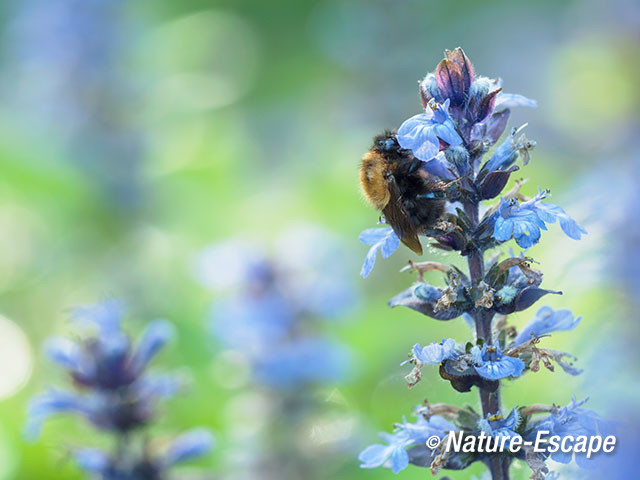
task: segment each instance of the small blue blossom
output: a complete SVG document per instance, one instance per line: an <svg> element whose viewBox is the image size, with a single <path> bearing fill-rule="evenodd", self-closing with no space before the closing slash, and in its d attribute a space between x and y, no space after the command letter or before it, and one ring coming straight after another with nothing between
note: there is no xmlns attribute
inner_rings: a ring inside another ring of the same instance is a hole
<svg viewBox="0 0 640 480"><path fill-rule="evenodd" d="M365 230L360 234L359 239L362 243L371 246L366 256L359 275L365 278L370 274L374 267L378 250L384 258L388 258L399 246L400 241L391 227L383 227L381 228L373 228Z"/></svg>
<svg viewBox="0 0 640 480"><path fill-rule="evenodd" d="M478 374L482 377L491 380L499 380L510 376L519 377L526 366L520 359L503 354L498 345L490 346L484 345L481 350L476 345L472 349L472 359L476 362L475 369Z"/></svg>
<svg viewBox="0 0 640 480"><path fill-rule="evenodd" d="M439 364L448 359L455 358L457 355L455 351L456 346L454 339L448 338L450 339L443 339L443 341L439 343L433 343L422 348L419 344L415 344L412 350L413 358L417 361L424 365L430 364L435 365Z"/></svg>
<svg viewBox="0 0 640 480"><path fill-rule="evenodd" d="M570 404L553 412L547 417L537 423L534 428L527 436L526 440L535 439L538 432L543 431L548 431L550 436L558 436L562 438L569 436L577 437L582 436L592 437L609 435L615 427L613 422L603 420L597 413L589 409L581 408L588 398L578 402L573 397ZM550 455L553 460L565 464L570 463L574 456L574 452L563 452L559 450ZM575 460L577 465L583 468L589 468L593 467L596 457L589 459L583 454L575 454Z"/></svg>
<svg viewBox="0 0 640 480"><path fill-rule="evenodd" d="M497 241L503 242L514 238L519 246L523 248L529 248L538 242L541 236L541 230L547 230L545 224L538 216L534 210L525 208L514 199L508 200L501 198L499 207L495 221L493 236Z"/></svg>
<svg viewBox="0 0 640 480"><path fill-rule="evenodd" d="M514 341L514 346L519 345L531 339L532 335L537 337L557 331L566 331L574 329L580 322L582 317L575 318L571 310L567 309L554 310L548 306L543 306L538 311L533 319L524 326Z"/></svg>
<svg viewBox="0 0 640 480"><path fill-rule="evenodd" d="M439 416L433 416L427 420L420 414L415 424L409 423L404 419L402 424L397 424L393 434L385 433L380 433L380 437L387 443L370 445L361 452L358 458L362 463L360 468L374 468L382 466L389 467L396 474L405 469L409 463L409 456L406 450L409 446L423 444L430 436L437 436L442 439L449 431L458 431L457 427Z"/></svg>
<svg viewBox="0 0 640 480"><path fill-rule="evenodd" d="M379 435L387 444L377 444L371 445L361 452L358 458L362 463L360 468L376 468L382 466L389 466L394 474L396 474L405 469L409 464L409 457L406 448L414 443L413 439L409 435L406 431L401 431L393 434L383 433Z"/></svg>
<svg viewBox="0 0 640 480"><path fill-rule="evenodd" d="M427 105L425 113L416 115L405 121L398 130L397 135L398 142L402 148L412 150L415 157L424 161L430 160L438 154L441 140L452 146L460 145L462 141L449 114L449 98L443 104L439 104L432 98Z"/></svg>
<svg viewBox="0 0 640 480"><path fill-rule="evenodd" d="M423 443L431 436L438 436L442 439L449 431L458 431L457 427L443 418L437 415L431 416L428 420L422 415L418 414L417 419L415 423L409 423L403 416L403 423L396 424L396 428L408 434L414 444L419 444ZM415 411L420 411L421 407L417 407Z"/></svg>
<svg viewBox="0 0 640 480"><path fill-rule="evenodd" d="M529 248L537 243L541 236L541 230L547 230L545 223L554 223L558 220L564 233L572 239L579 240L582 234L586 234L585 230L566 214L563 209L555 205L543 203L542 200L547 197L547 192L540 191L535 197L521 204L515 199L506 200L501 197L499 208L494 215L494 230L492 236L500 242L508 241L512 237L521 248Z"/></svg>
<svg viewBox="0 0 640 480"><path fill-rule="evenodd" d="M506 419L499 410L497 413L488 415L485 419L481 419L478 423L478 427L488 435L499 438L502 437L517 437L521 436L514 431L519 425L521 421L521 417L517 409L515 407Z"/></svg>
<svg viewBox="0 0 640 480"><path fill-rule="evenodd" d="M508 169L520 156L524 165L528 164L531 150L535 149L536 142L530 140L523 134L518 136L526 125L516 129L507 137L501 145L497 147L493 155L482 168L482 172L490 173L495 171Z"/></svg>

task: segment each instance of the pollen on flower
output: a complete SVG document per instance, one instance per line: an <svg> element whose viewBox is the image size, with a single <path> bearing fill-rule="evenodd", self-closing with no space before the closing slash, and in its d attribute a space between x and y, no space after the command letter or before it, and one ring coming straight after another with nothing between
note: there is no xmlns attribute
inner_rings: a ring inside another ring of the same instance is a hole
<svg viewBox="0 0 640 480"><path fill-rule="evenodd" d="M517 294L517 290L514 286L506 285L496 292L496 295L502 304L508 304L512 302Z"/></svg>

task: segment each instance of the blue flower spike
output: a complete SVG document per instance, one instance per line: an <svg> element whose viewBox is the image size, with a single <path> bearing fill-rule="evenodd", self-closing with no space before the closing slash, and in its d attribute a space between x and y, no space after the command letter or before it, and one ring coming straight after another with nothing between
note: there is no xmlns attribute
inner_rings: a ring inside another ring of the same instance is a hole
<svg viewBox="0 0 640 480"><path fill-rule="evenodd" d="M415 343L406 362L414 366L405 378L410 388L418 385L424 365L437 365L437 374L458 392L479 391L479 404L462 407L441 403L429 404L425 401L415 424L399 423L393 433L381 435L386 443L368 446L359 456L363 468L386 467L397 473L407 468L429 468L433 476L445 469L460 471L479 461L489 469L482 478L508 480L511 466L524 461L532 470L531 478L540 480L558 478L545 464L549 458L563 463L575 462L579 467L594 466L582 456L543 450L539 452L444 451L437 446L429 448L427 431L438 440L460 430L466 440L485 435L495 440L522 439L529 441L542 429L562 435L579 434L602 434L609 426L593 412L581 408L578 402L563 408L543 405L532 399L530 405L502 407L500 391L505 382L526 382L530 376L522 373L539 371L542 365L553 372L556 364L572 376L583 372L574 366L575 355L539 345L546 335L574 330L583 319L570 311L543 306L517 334L509 323L509 315L526 310L548 294L563 294L558 288L542 287L543 273L531 267L535 260L524 254L501 260L493 251L512 239L523 250L538 244L551 224L558 223L565 236L579 241L587 232L559 206L548 202L550 192L541 189L531 198L520 192L524 181L507 188L513 173L528 165L536 143L522 133L527 124L508 130L511 110L518 107L535 108L538 102L523 95L504 92L501 80L479 75L461 48L445 52L445 58L419 84L420 100L425 111L402 122L396 136L401 149L390 160L399 164L408 159L406 171L399 169L393 174L405 220L428 242L429 250L462 257L465 268L458 261L446 266L434 258L410 265L418 280L393 296L387 305L403 307L430 319L454 322L462 316L474 332L468 339L448 338L426 345ZM364 278L371 273L379 250L384 258L397 249L399 242L391 228L366 230L359 239L371 247L360 272ZM424 202L433 188L445 204L442 213L434 214L432 206ZM436 417L455 425L432 433ZM440 285L432 274L427 283L423 274L436 270L444 274ZM539 414L550 415L540 420Z"/></svg>

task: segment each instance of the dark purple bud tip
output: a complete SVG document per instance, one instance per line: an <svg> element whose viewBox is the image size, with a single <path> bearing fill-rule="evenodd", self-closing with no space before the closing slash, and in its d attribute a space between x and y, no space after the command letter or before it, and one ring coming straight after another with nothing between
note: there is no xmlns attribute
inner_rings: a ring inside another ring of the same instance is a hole
<svg viewBox="0 0 640 480"><path fill-rule="evenodd" d="M475 78L474 69L471 63L461 47L458 47L452 51L446 50L445 53L447 59L455 63L459 67L463 77L465 92L467 94Z"/></svg>
<svg viewBox="0 0 640 480"><path fill-rule="evenodd" d="M460 67L453 60L443 59L436 68L435 75L438 86L443 96L450 99L452 107L458 107L463 105L468 91L465 87L464 75Z"/></svg>

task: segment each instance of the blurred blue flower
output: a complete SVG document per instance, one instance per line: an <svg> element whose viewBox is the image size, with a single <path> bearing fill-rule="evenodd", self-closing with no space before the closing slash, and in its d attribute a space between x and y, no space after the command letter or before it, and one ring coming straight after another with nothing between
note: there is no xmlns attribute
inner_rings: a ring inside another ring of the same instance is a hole
<svg viewBox="0 0 640 480"><path fill-rule="evenodd" d="M338 381L347 374L350 357L345 349L313 332L315 322L342 315L355 301L354 289L343 280L340 244L335 237L323 229L307 225L285 230L275 242L276 252L270 259L258 248L242 248L242 254L237 253L240 243L228 242L208 247L198 274L211 286L230 285L218 277L226 275L221 266L231 269L234 279L234 290L224 298L214 302L210 317L212 333L224 346L235 350L244 356L258 385L273 389L283 389L294 392L302 386Z"/></svg>
<svg viewBox="0 0 640 480"><path fill-rule="evenodd" d="M439 343L433 343L422 348L419 344L415 344L412 350L413 358L424 365L431 364L436 365L441 363L447 359L455 358L457 355L455 351L456 346L454 339L448 338L450 339L444 339Z"/></svg>
<svg viewBox="0 0 640 480"><path fill-rule="evenodd" d="M13 12L7 30L10 36L6 80L16 87L8 99L16 113L28 123L30 129L56 138L66 144L69 155L64 155L84 171L90 181L100 183L114 204L123 208L136 205L141 195L142 164L144 145L144 134L139 131L130 115L132 104L139 102L139 95L133 94L137 80L130 77L125 68L123 58L131 44L129 22L121 20L126 13L126 1L78 0L26 0L16 4L17 10Z"/></svg>
<svg viewBox="0 0 640 480"><path fill-rule="evenodd" d="M150 451L145 447L145 453L139 458L127 459L117 456L111 456L103 450L91 448L76 449L73 453L74 458L79 467L88 473L98 475L101 480L160 480L166 477L166 472L175 464L197 458L209 452L213 446L214 440L213 435L206 429L198 428L184 433L175 438L170 444L159 452Z"/></svg>
<svg viewBox="0 0 640 480"><path fill-rule="evenodd" d="M120 310L113 310L111 302L91 307L82 307L74 312L73 317L77 319L81 318L86 325L92 324L97 328L96 333L81 343L62 338L52 338L45 343L45 351L52 360L64 367L76 382L85 386L106 389L114 389L131 384L139 378L148 363L173 335L173 327L167 322L160 320L150 323L142 336L138 348L134 348L129 338L120 328Z"/></svg>
<svg viewBox="0 0 640 480"><path fill-rule="evenodd" d="M112 434L121 439L154 420L158 401L176 393L182 383L179 377L172 375L154 375L146 371L150 362L174 334L173 326L164 320L152 321L143 332L136 347L121 328L122 309L120 303L108 301L94 306L77 308L72 316L82 339L76 341L60 338L47 341L45 348L49 357L64 368L72 379L75 391L52 389L31 399L29 406L26 434L31 438L37 436L43 423L54 414L66 413L81 417L98 429ZM105 480L152 480L164 478L166 469L175 463L203 453L211 447L210 437L199 431L176 439L162 459L141 451L140 458L126 449L113 456L97 449L79 449L73 452L79 466L87 472L98 475Z"/></svg>
<svg viewBox="0 0 640 480"><path fill-rule="evenodd" d="M472 357L475 364L475 369L478 374L484 378L491 380L499 380L511 376L516 377L520 376L525 367L524 363L518 358L504 355L497 345L491 346L484 345L481 350L478 346L474 346L471 351Z"/></svg>
<svg viewBox="0 0 640 480"><path fill-rule="evenodd" d="M371 246L366 256L359 275L365 278L370 274L374 267L378 250L384 258L388 258L399 246L399 239L391 227L383 227L381 228L373 228L365 230L360 234L359 239L362 243Z"/></svg>
<svg viewBox="0 0 640 480"><path fill-rule="evenodd" d="M277 289L270 289L260 292L242 292L223 300L214 303L211 313L211 327L214 334L225 346L233 348L240 348L253 354L260 354L271 345L286 337L296 322L296 314L290 301Z"/></svg>
<svg viewBox="0 0 640 480"><path fill-rule="evenodd" d="M512 237L521 248L529 248L537 243L541 236L541 230L547 230L545 223L554 223L558 220L564 233L572 239L579 240L586 231L567 215L562 208L552 204L543 203L542 200L547 197L547 192L540 191L535 197L521 204L515 199L506 200L501 197L499 209L491 216L494 224L493 238L500 242L508 241Z"/></svg>
<svg viewBox="0 0 640 480"><path fill-rule="evenodd" d="M52 389L47 393L34 397L30 403L27 432L30 437L36 436L42 424L52 415L65 412L80 415L98 428L117 431L129 431L151 420L157 400L174 394L181 383L177 377L169 375L157 376L146 373L145 369L151 359L162 348L172 335L173 327L165 321L152 322L144 332L137 349L133 348L129 338L120 330L116 329L115 317L110 317L108 322L102 322L106 317L98 315L95 323L101 327L109 327L105 332L96 332L79 343L63 338L55 338L45 342L45 350L52 360L65 368L75 383L85 389L81 392L73 393ZM96 306L95 308L82 308L83 312L105 312L104 308Z"/></svg>
<svg viewBox="0 0 640 480"><path fill-rule="evenodd" d="M533 336L538 337L556 331L564 331L571 330L577 326L583 317L574 318L572 311L568 309L553 310L550 306L543 306L537 312L534 318L524 326L513 342L515 347L531 339Z"/></svg>
<svg viewBox="0 0 640 480"><path fill-rule="evenodd" d="M343 378L348 370L349 356L346 350L333 342L320 338L298 338L284 343L274 344L267 351L253 359L256 379L260 382L272 387L284 389L299 388L305 384L332 383Z"/></svg>
<svg viewBox="0 0 640 480"><path fill-rule="evenodd" d="M442 104L438 104L435 100L431 99L428 104L425 113L416 115L405 121L398 130L397 135L398 142L402 148L412 150L415 157L424 161L430 160L438 154L441 140L452 146L460 145L462 141L449 114L449 98Z"/></svg>

